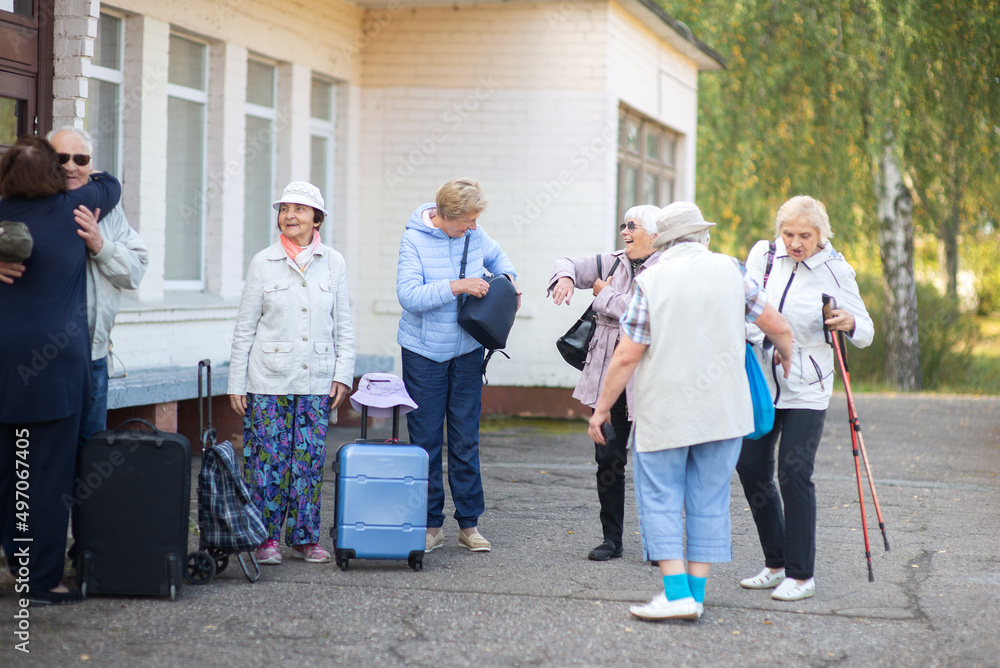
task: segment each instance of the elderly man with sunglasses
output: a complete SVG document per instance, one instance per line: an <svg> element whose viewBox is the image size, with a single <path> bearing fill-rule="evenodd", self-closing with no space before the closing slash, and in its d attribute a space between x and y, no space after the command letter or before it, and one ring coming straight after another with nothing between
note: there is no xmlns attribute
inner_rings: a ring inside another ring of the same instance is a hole
<svg viewBox="0 0 1000 668"><path fill-rule="evenodd" d="M88 253L87 290L87 315L91 346L92 371L91 395L81 417L78 447L95 433L106 428L108 377L107 357L109 352L110 332L119 309L121 290L137 288L146 270L149 253L140 235L129 226L120 203L98 223L99 212L92 212L81 206L77 211L78 234L84 240ZM68 190L74 190L88 183L93 167L91 157L93 150L92 140L86 132L68 126L53 130L46 137L55 149L66 172ZM24 274L25 265L0 263L0 281L10 283Z"/></svg>

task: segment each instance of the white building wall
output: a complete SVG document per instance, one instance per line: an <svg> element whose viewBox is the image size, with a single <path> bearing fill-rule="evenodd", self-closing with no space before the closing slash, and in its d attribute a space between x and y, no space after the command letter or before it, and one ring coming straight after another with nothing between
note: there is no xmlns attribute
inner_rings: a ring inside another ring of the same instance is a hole
<svg viewBox="0 0 1000 668"><path fill-rule="evenodd" d="M679 134L677 173L675 184L675 199L694 202L695 193L694 182L696 149L698 70L696 63L666 43L615 1L610 6L608 64L608 88L611 94L625 104Z"/></svg>
<svg viewBox="0 0 1000 668"><path fill-rule="evenodd" d="M554 258L609 251L615 243L617 124L620 101L680 133L684 158L678 172L679 197L693 198L694 141L697 70L693 62L675 52L615 2L605 0L414 7L391 1L387 8L367 11L346 2L301 3L230 0L120 0L114 7L126 15L126 108L124 178L126 214L150 246L150 268L137 296L124 307L114 333L116 351L129 368L193 363L204 357L226 361L242 282L244 111L247 54L251 51L278 62L277 190L289 180L309 177L309 82L314 73L336 81L335 190L330 218L335 245L346 256L359 353L399 356L395 337L400 308L394 290L399 238L414 207L429 200L444 181L464 174L478 178L491 202L480 223L503 246L517 268L524 302L508 346L512 361L496 358L489 377L495 385L571 386L579 376L555 352L554 341L591 301L581 292L570 307L556 308L544 294ZM168 50L171 29L199 37L209 44L210 71L205 294L165 291L163 280ZM78 23L77 44L84 54L96 28L97 0L58 0L87 20ZM84 87L62 84L58 107L70 122L82 116ZM81 72L65 68L67 78L86 76Z"/></svg>
<svg viewBox="0 0 1000 668"><path fill-rule="evenodd" d="M616 177L618 106L620 100L683 135L694 135L697 66L674 51L617 4L597 1L538 5L513 3L410 10L403 21L388 24L363 57L362 212L378 243L363 246L362 281L366 288L356 309L356 321L378 352L399 356L395 338L400 309L395 294L395 267L399 238L414 207L432 199L438 187L453 176L468 175L478 178L491 202L479 222L499 241L517 267L524 300L506 349L514 359L494 358L489 377L493 385L572 386L580 376L556 354L554 342L590 303L591 296L581 291L570 307L555 307L545 294L553 262L559 256L587 255L614 249L616 230ZM693 197L693 179L680 174L687 166L678 169L678 194ZM686 163L689 150L693 169L694 141L681 141ZM663 83L669 75L681 79L681 87ZM417 60L409 54L430 53Z"/></svg>
<svg viewBox="0 0 1000 668"><path fill-rule="evenodd" d="M278 62L278 118L276 122L276 198L288 180L309 178L310 80L315 73L348 88L359 81L361 48L367 43L363 25L364 10L346 2L298 3L231 0L121 0L112 7L126 16L123 152L123 202L129 222L139 231L150 250L150 264L139 290L126 297L113 334L116 353L130 369L193 363L207 356L218 362L228 360L234 318L242 286L242 241L244 206L245 111L247 58L250 50ZM166 126L169 35L175 30L204 40L209 46L208 130L206 164L205 223L206 291L202 293L164 290L165 227ZM100 8L98 0L58 0L55 123L82 126L90 62ZM337 141L338 209L325 224L342 228L357 217L357 197L347 176L357 173L357 135L341 134ZM353 234L339 228L334 238L351 240ZM352 296L357 294L358 283L355 276L349 278Z"/></svg>
<svg viewBox="0 0 1000 668"><path fill-rule="evenodd" d="M595 1L571 5L517 3L413 9L401 20L389 23L363 54L361 217L373 243L362 244L361 265L363 292L355 309L356 325L376 352L398 356L396 334L400 310L395 292L395 271L400 236L414 208L433 199L437 189L450 178L467 175L479 180L490 202L479 223L507 252L518 271L524 300L506 349L514 359L493 358L489 380L496 385L566 385L573 371L555 356L554 342L559 328L565 329L578 313L556 308L544 298L553 260L560 255L586 254L614 247L613 227L614 191L607 188L608 166L614 171L617 114L608 115L604 51L607 40L607 3Z"/></svg>

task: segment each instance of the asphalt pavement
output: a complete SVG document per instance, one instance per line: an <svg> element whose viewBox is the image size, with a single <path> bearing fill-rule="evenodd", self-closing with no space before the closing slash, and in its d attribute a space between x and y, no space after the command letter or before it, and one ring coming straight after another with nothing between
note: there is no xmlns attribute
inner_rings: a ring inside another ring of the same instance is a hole
<svg viewBox="0 0 1000 668"><path fill-rule="evenodd" d="M30 609L28 654L18 650L19 608L10 575L0 574L0 666L403 666L600 666L604 665L695 666L1000 666L1000 566L998 528L1000 505L1000 398L858 394L856 401L891 550L886 552L865 480L874 581L869 583L844 396L834 394L816 464L818 523L815 598L793 603L771 601L768 592L740 589L738 579L757 573L764 563L748 507L734 475L732 490L733 562L713 566L701 621L645 623L628 614L628 605L648 600L663 585L657 570L643 561L629 480L624 557L606 562L589 562L585 554L601 541L591 444L582 423L492 417L483 421L481 456L487 508L479 527L494 547L490 553L472 553L459 547L451 503L446 504L445 546L426 556L423 570L415 573L403 562L354 560L347 571L291 559L288 548L281 566L265 566L260 581L250 584L234 564L205 586L184 585L178 600L95 596L75 606ZM324 538L333 512L333 484L323 488ZM331 446L356 438L356 431L337 427L330 430ZM388 421L378 421L372 435L388 433Z"/></svg>

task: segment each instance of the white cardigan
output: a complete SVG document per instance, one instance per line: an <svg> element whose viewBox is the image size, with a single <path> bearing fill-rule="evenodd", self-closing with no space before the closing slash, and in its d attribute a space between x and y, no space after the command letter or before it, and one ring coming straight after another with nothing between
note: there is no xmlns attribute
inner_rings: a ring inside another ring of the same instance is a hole
<svg viewBox="0 0 1000 668"><path fill-rule="evenodd" d="M229 376L229 394L304 395L329 395L334 381L350 386L353 382L355 346L346 279L346 268L343 256L328 246L320 244L303 275L289 258L279 241L256 255L249 266L235 327Z"/></svg>

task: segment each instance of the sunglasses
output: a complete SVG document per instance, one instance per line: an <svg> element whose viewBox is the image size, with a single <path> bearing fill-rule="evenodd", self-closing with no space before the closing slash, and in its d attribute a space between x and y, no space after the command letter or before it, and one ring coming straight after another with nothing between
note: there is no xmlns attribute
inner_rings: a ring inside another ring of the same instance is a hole
<svg viewBox="0 0 1000 668"><path fill-rule="evenodd" d="M67 153L57 153L60 165L65 165L72 159L75 164L79 166L85 166L90 163L91 156L84 154L75 154L71 155Z"/></svg>
<svg viewBox="0 0 1000 668"><path fill-rule="evenodd" d="M636 228L636 224L632 221L628 221L630 222L624 223L619 226L618 230L619 234L623 233L627 229L629 233L634 232Z"/></svg>

